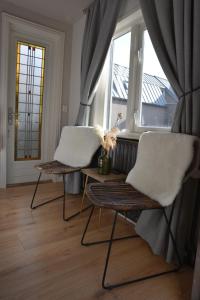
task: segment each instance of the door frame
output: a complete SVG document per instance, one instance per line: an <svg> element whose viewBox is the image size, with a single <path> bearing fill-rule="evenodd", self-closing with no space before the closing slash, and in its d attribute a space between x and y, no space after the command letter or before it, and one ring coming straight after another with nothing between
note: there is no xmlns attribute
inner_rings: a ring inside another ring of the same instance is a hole
<svg viewBox="0 0 200 300"><path fill-rule="evenodd" d="M2 13L1 52L0 85L0 188L6 188L7 180L7 146L8 122L7 118L8 104L8 87L9 89L8 80L9 56L9 49L10 39L13 32L29 36L34 38L34 36L43 43L47 44L51 50L51 60L48 82L48 111L46 121L46 126L45 130L46 134L46 140L48 152L45 157L49 160L52 159L58 140L60 134L61 116L62 92L63 70L65 33L50 28L45 26L41 25L10 15L6 13Z"/></svg>

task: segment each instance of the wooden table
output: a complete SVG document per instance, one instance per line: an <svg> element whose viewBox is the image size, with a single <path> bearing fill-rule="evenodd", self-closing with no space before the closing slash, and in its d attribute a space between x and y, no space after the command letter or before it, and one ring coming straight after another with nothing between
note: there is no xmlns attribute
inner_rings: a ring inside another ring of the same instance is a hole
<svg viewBox="0 0 200 300"><path fill-rule="evenodd" d="M91 178L98 182L102 183L109 182L114 182L118 181L120 182L124 182L127 176L126 174L114 172L112 169L110 173L106 175L102 175L98 174L98 168L85 168L87 169L82 169L81 172L86 176L85 181L84 188L81 205L81 210L83 209L83 205L85 197L86 189L86 187L88 183L88 179Z"/></svg>

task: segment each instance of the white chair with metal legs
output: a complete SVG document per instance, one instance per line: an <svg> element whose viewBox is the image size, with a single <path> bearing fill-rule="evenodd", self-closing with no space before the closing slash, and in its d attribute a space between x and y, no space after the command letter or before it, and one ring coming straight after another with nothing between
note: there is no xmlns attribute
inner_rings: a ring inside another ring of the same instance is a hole
<svg viewBox="0 0 200 300"><path fill-rule="evenodd" d="M63 220L67 221L81 213L78 211L72 215L66 217L65 207L66 205L66 194L65 179L65 175L80 171L82 168L86 167L90 164L93 157L95 153L100 146L100 139L96 131L93 127L73 126L67 126L63 127L59 144L55 152L54 156L54 160L46 163L42 163L34 167L40 172L31 203L31 209L36 209L36 208L47 204L60 198L63 198ZM42 174L54 175L58 175L62 176L63 183L64 189L64 193L57 197L41 203L35 205L35 198ZM81 211L83 211L89 208L91 206L88 206Z"/></svg>
<svg viewBox="0 0 200 300"><path fill-rule="evenodd" d="M167 133L157 133L149 132L142 135L139 142L137 158L135 166L129 173L125 183L118 184L114 183L96 183L90 184L87 188L87 195L93 206L82 237L81 244L87 246L108 242L109 243L103 275L102 284L102 288L110 289L132 283L156 277L179 270L182 264L181 259L174 235L171 228L171 223L174 211L175 199L180 190L183 183L190 177L194 175L199 166L199 139L193 136L183 134ZM137 210L143 211L148 210L160 210L163 214L167 229L172 242L177 263L173 269L152 274L122 282L111 284L106 284L106 278L112 246L114 241L135 237L139 235L133 235L120 238L114 238L115 229L118 213L129 212ZM94 242L85 242L84 239L89 226L94 209L94 207L109 209L114 210L115 214L110 238L111 239ZM166 208L171 206L171 214L167 217Z"/></svg>

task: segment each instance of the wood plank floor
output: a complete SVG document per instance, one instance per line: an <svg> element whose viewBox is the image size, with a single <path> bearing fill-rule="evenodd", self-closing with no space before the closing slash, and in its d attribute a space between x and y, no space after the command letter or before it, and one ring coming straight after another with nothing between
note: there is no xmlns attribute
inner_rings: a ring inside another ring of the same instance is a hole
<svg viewBox="0 0 200 300"><path fill-rule="evenodd" d="M101 280L107 245L98 245L91 247L80 246L80 240L84 224L88 215L88 211L67 223L62 221L62 202L59 200L46 206L31 211L29 207L34 185L18 187L11 187L5 190L0 190L0 299L19 300L33 300L38 299L51 300L90 300L94 299L117 300L125 299L150 300L179 300L190 299L192 272L191 268L185 268L178 274L173 274L108 291L101 289ZM114 244L111 263L113 267L109 270L108 279L110 283L118 280L150 273L170 267L163 262L162 258L153 255L147 244L141 238L133 240L119 241ZM113 215L104 209L100 228L98 222L98 214L97 210L87 238L91 240L108 237L110 233ZM62 186L58 183L41 184L40 195L46 198L53 197L62 192ZM132 233L133 226L120 218L117 230L118 235ZM80 207L80 197L74 196L69 196L71 211Z"/></svg>

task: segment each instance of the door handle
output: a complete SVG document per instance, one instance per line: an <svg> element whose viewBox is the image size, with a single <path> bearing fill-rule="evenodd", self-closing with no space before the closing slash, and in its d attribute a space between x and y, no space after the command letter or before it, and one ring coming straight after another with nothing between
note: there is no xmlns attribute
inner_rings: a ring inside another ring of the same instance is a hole
<svg viewBox="0 0 200 300"><path fill-rule="evenodd" d="M13 125L13 117L17 117L18 115L18 113L13 112L13 109L12 108L8 108L8 123L9 125Z"/></svg>

